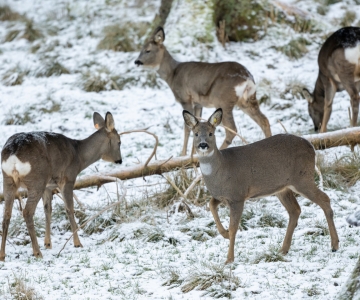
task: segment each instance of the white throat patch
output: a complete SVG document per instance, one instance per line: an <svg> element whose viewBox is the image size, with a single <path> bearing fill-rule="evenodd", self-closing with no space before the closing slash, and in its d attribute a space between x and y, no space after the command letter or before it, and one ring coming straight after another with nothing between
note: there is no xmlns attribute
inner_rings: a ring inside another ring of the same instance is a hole
<svg viewBox="0 0 360 300"><path fill-rule="evenodd" d="M7 175L12 177L15 176L21 176L19 177L26 176L31 170L31 166L29 162L22 162L18 159L16 155L11 155L7 160L2 162L2 169Z"/></svg>
<svg viewBox="0 0 360 300"><path fill-rule="evenodd" d="M212 167L210 163L200 163L200 168L203 175L210 175L212 172Z"/></svg>

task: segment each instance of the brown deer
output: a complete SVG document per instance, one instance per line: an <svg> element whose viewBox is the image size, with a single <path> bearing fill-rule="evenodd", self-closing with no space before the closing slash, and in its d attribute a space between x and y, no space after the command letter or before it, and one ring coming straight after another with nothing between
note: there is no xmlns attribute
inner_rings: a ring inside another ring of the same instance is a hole
<svg viewBox="0 0 360 300"><path fill-rule="evenodd" d="M329 197L317 187L314 181L315 159L315 151L312 145L306 139L288 134L281 134L244 146L230 148L218 151L215 138L215 128L222 122L222 109L217 109L210 117L207 122L199 122L195 116L187 111L182 112L186 125L194 132L194 145L199 158L200 168L207 188L213 197L210 202L210 209L213 215L218 230L223 237L230 240L230 244L226 263L232 263L234 259L234 250L235 238L243 210L245 200L275 194L286 209L289 215L289 223L281 250L283 254L287 253L290 247L293 233L298 221L301 210L293 192L298 193L316 203L323 209L329 226L332 250L337 251L339 241L333 218L333 211L331 207ZM223 201L230 209L230 222L228 232L223 226L218 215L217 208Z"/></svg>
<svg viewBox="0 0 360 300"><path fill-rule="evenodd" d="M178 62L172 57L163 44L165 38L165 34L162 27L157 27L149 41L145 43L138 57L134 63L138 66L142 65L155 68L162 79L166 81L173 93L177 102L181 104L184 109L195 113L196 116L201 116L203 107L213 107L217 108L222 107L224 111L224 115L223 124L236 132L236 128L232 111L235 105L236 105L248 115L260 126L266 137L272 136L268 119L263 115L259 108L259 104L256 98L256 88L254 80L249 71L239 63L233 62L210 63L198 62ZM223 149L229 146L236 134L227 130L225 139L220 149ZM190 130L184 125L184 143L181 155L186 155Z"/></svg>
<svg viewBox="0 0 360 300"><path fill-rule="evenodd" d="M360 77L360 27L345 27L331 34L321 48L318 57L319 73L316 81L314 90L312 94L306 89L303 90L304 97L308 100L308 110L314 124L315 131L326 132L329 119L331 114L333 99L336 92L344 90L350 95L352 111L351 126L356 126L357 122L359 105Z"/></svg>
<svg viewBox="0 0 360 300"><path fill-rule="evenodd" d="M32 243L34 257L42 258L42 254L39 248L34 228L33 216L39 200L43 199L46 222L46 227L44 244L46 248L51 248L50 227L52 208L52 190L59 188L64 200L67 214L70 221L73 234L74 247L82 247L76 231L77 227L74 217L73 192L74 185L77 175L84 169L101 158L109 162L122 163L120 148L120 137L116 130L112 114L108 112L105 119L95 112L93 116L94 125L97 131L84 140L74 140L57 133L41 132L18 133L10 137L3 148L1 154L1 164L3 176L3 190L5 202L2 230L2 240L0 254L0 261L5 261L5 251L6 239L12 211L13 203L19 187L27 188L28 196L23 214Z"/></svg>

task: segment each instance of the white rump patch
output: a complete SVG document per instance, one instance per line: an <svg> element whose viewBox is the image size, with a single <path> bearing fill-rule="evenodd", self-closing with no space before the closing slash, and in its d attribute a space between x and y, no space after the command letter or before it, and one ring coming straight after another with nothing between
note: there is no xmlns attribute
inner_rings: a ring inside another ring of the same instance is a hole
<svg viewBox="0 0 360 300"><path fill-rule="evenodd" d="M246 81L236 86L235 87L235 92L236 94L240 99L243 98L246 100L255 93L256 89L255 83L250 79L247 79Z"/></svg>
<svg viewBox="0 0 360 300"><path fill-rule="evenodd" d="M212 172L212 167L210 163L201 163L200 161L200 168L203 175L210 175Z"/></svg>
<svg viewBox="0 0 360 300"><path fill-rule="evenodd" d="M2 162L2 169L8 176L15 177L19 177L26 176L31 170L31 166L29 162L22 162L18 159L16 155L11 155L7 160Z"/></svg>
<svg viewBox="0 0 360 300"><path fill-rule="evenodd" d="M354 47L349 48L345 48L345 52L344 50L346 60L353 64L354 64L358 65L360 60L360 43L356 43L358 44Z"/></svg>

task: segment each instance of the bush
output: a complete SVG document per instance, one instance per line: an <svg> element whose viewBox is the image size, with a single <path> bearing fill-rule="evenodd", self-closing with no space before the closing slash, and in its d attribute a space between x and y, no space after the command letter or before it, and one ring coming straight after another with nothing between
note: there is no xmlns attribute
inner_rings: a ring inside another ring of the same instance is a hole
<svg viewBox="0 0 360 300"><path fill-rule="evenodd" d="M213 20L218 28L221 21L225 21L225 32L230 41L255 41L260 39L265 36L268 21L267 16L267 11L257 0L230 0L226 1L220 0L214 0L214 9Z"/></svg>

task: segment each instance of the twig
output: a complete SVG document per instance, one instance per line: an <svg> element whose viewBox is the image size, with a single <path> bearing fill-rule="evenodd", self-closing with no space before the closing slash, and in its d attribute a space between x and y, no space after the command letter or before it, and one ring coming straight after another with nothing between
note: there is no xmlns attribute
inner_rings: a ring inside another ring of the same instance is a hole
<svg viewBox="0 0 360 300"><path fill-rule="evenodd" d="M106 207L96 214L90 218L75 230L66 241L61 249L57 255L58 258L60 254L63 250L64 250L66 245L76 232L82 228L91 221L93 220L100 215L111 208L115 206L120 204L121 202L125 197L125 195L124 194L121 200L111 204Z"/></svg>
<svg viewBox="0 0 360 300"><path fill-rule="evenodd" d="M78 198L76 194L73 192L73 196L76 201L77 202L79 206L82 211L85 211L84 205L82 203Z"/></svg>
<svg viewBox="0 0 360 300"><path fill-rule="evenodd" d="M157 161L156 152L159 141L157 135L154 134L146 130L146 129L150 128L149 127L145 129L133 130L128 131L120 133L120 135L123 135L132 133L141 132L146 133L153 136L155 138L156 142L153 150L151 154L147 160L144 165L144 168L146 168L148 164L155 154L155 158Z"/></svg>
<svg viewBox="0 0 360 300"><path fill-rule="evenodd" d="M287 134L288 132L283 124L279 119L278 122L282 127Z"/></svg>
<svg viewBox="0 0 360 300"><path fill-rule="evenodd" d="M187 198L182 192L176 185L169 177L168 175L163 176L166 178L166 179L180 195L182 197L183 197L182 203L183 203L188 212L188 215L192 218L194 218L194 215L191 210L187 202L186 203Z"/></svg>
<svg viewBox="0 0 360 300"><path fill-rule="evenodd" d="M184 195L185 196L187 197L190 191L195 187L196 183L202 179L202 174L199 174L190 185L185 192Z"/></svg>

